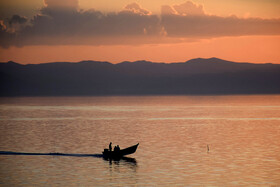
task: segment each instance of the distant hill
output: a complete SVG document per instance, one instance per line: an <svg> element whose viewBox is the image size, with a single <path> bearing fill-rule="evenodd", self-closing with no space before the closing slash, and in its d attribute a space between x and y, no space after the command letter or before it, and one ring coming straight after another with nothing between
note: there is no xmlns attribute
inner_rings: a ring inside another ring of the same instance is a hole
<svg viewBox="0 0 280 187"><path fill-rule="evenodd" d="M176 94L276 94L280 94L280 65L276 64L263 64L241 63L231 62L216 58L205 59L200 58L178 63L156 63L145 61L125 62L114 64L108 62L90 61L84 61L76 63L64 62L59 62L40 64L34 64L22 65L14 62L0 63L0 96L69 96L100 95L150 95L157 94L161 95Z"/></svg>

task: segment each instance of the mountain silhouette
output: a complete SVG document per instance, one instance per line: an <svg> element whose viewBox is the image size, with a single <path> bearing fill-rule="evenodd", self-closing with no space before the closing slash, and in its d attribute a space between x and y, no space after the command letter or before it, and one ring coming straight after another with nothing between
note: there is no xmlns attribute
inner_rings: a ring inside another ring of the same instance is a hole
<svg viewBox="0 0 280 187"><path fill-rule="evenodd" d="M280 78L280 64L264 64L238 63L215 58L206 59L198 58L184 62L172 63L156 63L143 60L132 62L127 61L116 64L107 62L91 61L83 61L75 63L65 62L59 62L40 64L33 64L23 65L10 61L6 63L0 63L0 96L79 96L102 95L158 95L181 94L266 94L280 94L280 88L279 84Z"/></svg>

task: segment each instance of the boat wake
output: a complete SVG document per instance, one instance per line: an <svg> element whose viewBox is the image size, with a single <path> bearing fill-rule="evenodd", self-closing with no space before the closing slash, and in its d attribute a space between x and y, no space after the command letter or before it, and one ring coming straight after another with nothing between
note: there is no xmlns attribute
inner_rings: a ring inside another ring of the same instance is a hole
<svg viewBox="0 0 280 187"><path fill-rule="evenodd" d="M0 151L0 155L21 155L38 156L65 156L82 157L94 157L101 158L104 156L101 154L80 154L64 153L36 153L20 152L3 151Z"/></svg>
<svg viewBox="0 0 280 187"><path fill-rule="evenodd" d="M117 159L111 158L104 158L102 154L81 154L63 153L38 153L20 152L4 151L0 151L0 155L17 155L34 156L61 156L78 157L89 157L102 158L107 161L123 161L129 163L137 164L137 163L136 159L128 157L122 157Z"/></svg>

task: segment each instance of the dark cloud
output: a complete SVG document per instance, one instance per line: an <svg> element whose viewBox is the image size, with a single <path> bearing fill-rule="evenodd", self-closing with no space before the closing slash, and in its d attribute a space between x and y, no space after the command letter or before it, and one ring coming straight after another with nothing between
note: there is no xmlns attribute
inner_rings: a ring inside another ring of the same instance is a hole
<svg viewBox="0 0 280 187"><path fill-rule="evenodd" d="M0 20L0 31L5 31L7 27L6 26L3 21L4 20Z"/></svg>
<svg viewBox="0 0 280 187"><path fill-rule="evenodd" d="M228 17L223 17L207 15L199 16L186 16L176 15L162 15L162 24L169 36L176 37L212 37L233 36L256 35L280 35L280 19L272 19L250 18L238 18L234 16Z"/></svg>
<svg viewBox="0 0 280 187"><path fill-rule="evenodd" d="M124 35L128 36L135 35L151 35L155 34L160 30L159 17L154 15L149 15L143 14L143 11L140 13L133 11L123 11L116 13L111 13L105 14L101 12L93 10L85 11L79 11L63 10L63 11L46 7L42 9L43 15L39 15L35 16L30 27L24 31L27 36L30 32L33 35L49 34L50 35L66 35L70 36L72 35L95 36L115 36Z"/></svg>
<svg viewBox="0 0 280 187"><path fill-rule="evenodd" d="M0 43L2 47L6 48L10 46L13 42L15 38L15 34L7 31L7 26L5 25L3 20L0 20Z"/></svg>
<svg viewBox="0 0 280 187"><path fill-rule="evenodd" d="M222 17L213 15L208 15L205 13L202 5L198 5L189 1L182 4L170 6L166 5L162 7L161 25L162 25L167 33L169 37L196 37L201 38L210 37L233 36L256 35L263 35L280 34L280 19L272 19L250 18L239 18L235 16L226 17Z"/></svg>
<svg viewBox="0 0 280 187"><path fill-rule="evenodd" d="M6 30L8 32L7 34L11 33L15 33L16 34L20 32L21 32L22 29L25 28L26 24L27 24L28 20L27 18L19 15L14 15L9 19L7 19L7 24L8 26Z"/></svg>
<svg viewBox="0 0 280 187"><path fill-rule="evenodd" d="M11 19L10 18L9 23L10 25L17 24L23 24L27 22L27 18L25 17L24 17L17 15L13 15Z"/></svg>
<svg viewBox="0 0 280 187"><path fill-rule="evenodd" d="M155 15L151 15L150 12L141 7L138 4L135 3L127 5L124 10L116 13L107 13L107 14L94 10L89 10L85 11L81 10L76 10L69 8L51 8L49 5L41 9L41 14L36 15L30 22L31 24L27 26L18 33L15 42L10 44L19 46L26 45L48 45L79 44L98 45L105 44L136 43L135 38L146 38L140 42L148 41L153 36L160 36L162 32L162 28L160 24L160 18Z"/></svg>
<svg viewBox="0 0 280 187"><path fill-rule="evenodd" d="M41 13L35 16L27 22L26 18L17 15L13 16L10 20L11 24L6 24L8 28L2 22L0 35L1 45L6 47L10 45L22 46L25 45L54 45L83 44L92 45L117 44L161 43L179 41L175 38L189 38L194 37L198 38L228 36L257 35L263 35L280 34L280 19L243 18L233 17L223 17L211 15L207 15L204 11L203 6L195 4L189 1L180 5L170 6L166 5L162 7L162 16L153 15L147 10L136 3L128 4L122 11L113 13L104 13L94 10L83 11L78 9L78 0L63 0L60 2L53 0L45 0L45 7L41 8ZM21 25L16 28L10 25ZM65 7L62 3L65 2Z"/></svg>

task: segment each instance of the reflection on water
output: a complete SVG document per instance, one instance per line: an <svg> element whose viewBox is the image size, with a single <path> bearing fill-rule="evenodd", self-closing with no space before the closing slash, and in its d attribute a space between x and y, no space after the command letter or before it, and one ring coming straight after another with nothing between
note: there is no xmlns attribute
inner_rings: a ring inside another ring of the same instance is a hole
<svg viewBox="0 0 280 187"><path fill-rule="evenodd" d="M125 157L124 157L117 159L103 158L105 160L110 162L111 165L112 161L116 162L114 163L119 163L121 161L122 162L131 163L131 164L136 166L137 164L137 162L135 158Z"/></svg>
<svg viewBox="0 0 280 187"><path fill-rule="evenodd" d="M272 96L193 96L127 97L72 97L0 98L0 152L0 185L7 186L135 186L269 186L280 186L280 95ZM140 142L138 149L131 157L118 160L106 160L101 157L101 152L111 141L115 144L119 144L121 148L128 147Z"/></svg>
<svg viewBox="0 0 280 187"><path fill-rule="evenodd" d="M111 167L111 168L113 167L117 167L115 166L119 167L120 165L123 166L127 167L131 169L135 172L136 172L137 164L137 162L135 158L125 157L124 157L120 159L109 159L103 158L104 160L105 161L109 163Z"/></svg>

